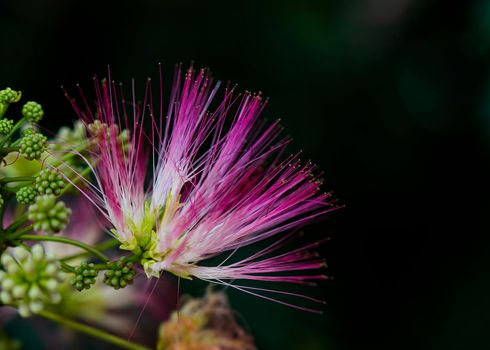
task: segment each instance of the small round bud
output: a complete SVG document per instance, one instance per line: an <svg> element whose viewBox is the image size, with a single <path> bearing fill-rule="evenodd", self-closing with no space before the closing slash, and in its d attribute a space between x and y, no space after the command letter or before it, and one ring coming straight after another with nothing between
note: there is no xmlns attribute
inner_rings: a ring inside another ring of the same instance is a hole
<svg viewBox="0 0 490 350"><path fill-rule="evenodd" d="M56 197L52 195L37 196L35 203L29 206L28 215L29 220L33 221L35 230L41 230L46 232L55 233L60 231L66 228L69 221L69 217L71 213L71 209L66 207L64 202L56 202Z"/></svg>
<svg viewBox="0 0 490 350"><path fill-rule="evenodd" d="M23 302L20 306L19 304L18 311L20 316L26 318L30 316L31 316L31 311L28 305L24 303Z"/></svg>
<svg viewBox="0 0 490 350"><path fill-rule="evenodd" d="M14 103L19 101L21 97L21 92L12 90L10 87L5 88L7 89L0 90L0 102L10 104L10 103Z"/></svg>
<svg viewBox="0 0 490 350"><path fill-rule="evenodd" d="M65 126L60 128L55 138L58 143L64 145L71 145L76 146L80 144L85 141L87 136L87 132L85 124L79 120L74 122L73 129Z"/></svg>
<svg viewBox="0 0 490 350"><path fill-rule="evenodd" d="M27 287L27 285L23 284L21 285L16 285L12 288L12 292L11 293L13 297L17 299L22 298L26 295Z"/></svg>
<svg viewBox="0 0 490 350"><path fill-rule="evenodd" d="M48 264L45 270L46 276L55 277L57 272L58 272L57 266L54 264Z"/></svg>
<svg viewBox="0 0 490 350"><path fill-rule="evenodd" d="M12 301L12 296L5 290L0 293L0 301L4 304L10 304Z"/></svg>
<svg viewBox="0 0 490 350"><path fill-rule="evenodd" d="M40 245L38 244L33 247L31 251L32 257L34 261L40 261L44 258L45 254L44 248Z"/></svg>
<svg viewBox="0 0 490 350"><path fill-rule="evenodd" d="M21 135L22 137L30 135L36 134L36 130L35 130L31 127L27 127L29 128L26 128L21 131Z"/></svg>
<svg viewBox="0 0 490 350"><path fill-rule="evenodd" d="M41 297L42 296L42 292L41 288L37 285L33 285L29 290L28 294L29 298L33 299L37 299Z"/></svg>
<svg viewBox="0 0 490 350"><path fill-rule="evenodd" d="M4 202L4 200L2 196L1 195L0 193L0 207L3 206Z"/></svg>
<svg viewBox="0 0 490 350"><path fill-rule="evenodd" d="M5 135L7 135L12 130L14 122L12 122L14 121L9 119L3 118L4 119L0 119L0 134Z"/></svg>
<svg viewBox="0 0 490 350"><path fill-rule="evenodd" d="M28 101L30 102L25 103L22 109L22 115L27 118L30 122L32 122L36 123L40 121L44 115L44 112L41 105L39 103L32 101Z"/></svg>
<svg viewBox="0 0 490 350"><path fill-rule="evenodd" d="M13 251L15 258L21 262L24 262L27 258L29 255L29 254L24 248L20 247L16 247Z"/></svg>
<svg viewBox="0 0 490 350"><path fill-rule="evenodd" d="M22 204L28 205L34 203L35 199L37 195L37 191L32 187L30 186L26 186L19 189L16 194L16 198L19 203Z"/></svg>
<svg viewBox="0 0 490 350"><path fill-rule="evenodd" d="M44 304L40 301L32 301L29 305L30 311L35 314L38 313L43 310L44 306Z"/></svg>
<svg viewBox="0 0 490 350"><path fill-rule="evenodd" d="M5 267L9 267L11 265L15 264L15 261L12 256L11 256L7 254L3 254L1 257L1 264L5 266Z"/></svg>
<svg viewBox="0 0 490 350"><path fill-rule="evenodd" d="M36 190L39 194L52 194L58 197L61 193L61 191L65 186L66 184L63 177L57 169L43 169L36 178L34 186Z"/></svg>
<svg viewBox="0 0 490 350"><path fill-rule="evenodd" d="M125 258L121 258L119 261L110 263L109 268L105 273L104 278L104 283L112 287L117 290L118 289L123 288L132 283L136 273L133 268L133 264L131 262L127 262Z"/></svg>
<svg viewBox="0 0 490 350"><path fill-rule="evenodd" d="M61 302L62 298L61 294L56 292L55 292L50 295L50 299L51 303L55 304L59 304Z"/></svg>
<svg viewBox="0 0 490 350"><path fill-rule="evenodd" d="M95 269L95 265L92 263L81 263L81 265L75 268L75 277L69 282L79 291L86 289L90 289L93 284L95 284L97 275L98 275L98 270Z"/></svg>
<svg viewBox="0 0 490 350"><path fill-rule="evenodd" d="M107 133L108 127L106 123L102 123L99 119L95 120L87 126L87 129L90 135L94 137L98 137Z"/></svg>
<svg viewBox="0 0 490 350"><path fill-rule="evenodd" d="M58 289L59 285L58 281L55 279L51 278L51 279L46 280L44 284L44 287L50 291L54 291Z"/></svg>
<svg viewBox="0 0 490 350"><path fill-rule="evenodd" d="M100 140L104 140L108 143L116 143L120 146L122 150L126 152L129 146L129 131L125 129L121 131L118 126L114 124L109 126L105 123L103 123L99 120L95 120L95 121L87 126L87 130L92 139L92 142L98 144Z"/></svg>
<svg viewBox="0 0 490 350"><path fill-rule="evenodd" d="M29 160L39 159L44 151L46 151L48 147L47 138L43 135L35 132L33 133L27 134L22 137L19 148L19 151L22 156ZM32 130L31 128L26 130Z"/></svg>
<svg viewBox="0 0 490 350"><path fill-rule="evenodd" d="M2 281L1 285L2 289L6 291L10 291L14 286L15 285L15 281L9 278L6 278Z"/></svg>

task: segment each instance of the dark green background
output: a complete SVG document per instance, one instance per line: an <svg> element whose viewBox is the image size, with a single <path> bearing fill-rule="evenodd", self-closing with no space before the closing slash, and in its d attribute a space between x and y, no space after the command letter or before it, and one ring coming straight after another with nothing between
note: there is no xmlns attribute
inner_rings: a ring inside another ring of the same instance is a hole
<svg viewBox="0 0 490 350"><path fill-rule="evenodd" d="M48 114L44 125L52 129L75 118L59 88L61 84L71 87L78 82L89 86L92 74L104 75L109 63L117 79L127 81L132 77L142 82L147 75L155 75L157 62L162 61L169 83L174 63L195 61L198 66L210 66L217 78L238 83L242 89L261 90L272 99L264 114L269 118L282 118L286 131L294 137L293 149L303 148L305 157L315 160L325 172L325 190L332 190L346 207L305 230L312 239L331 235L332 239L322 250L336 279L306 292L328 300L322 316L304 313L241 294L231 293L232 303L253 331L260 349L489 349L488 325L490 321L490 234L489 219L490 83L489 77L490 1L381 0L347 1L144 1L122 2L84 1L11 1L0 4L0 85L22 89L26 98L40 100Z"/></svg>

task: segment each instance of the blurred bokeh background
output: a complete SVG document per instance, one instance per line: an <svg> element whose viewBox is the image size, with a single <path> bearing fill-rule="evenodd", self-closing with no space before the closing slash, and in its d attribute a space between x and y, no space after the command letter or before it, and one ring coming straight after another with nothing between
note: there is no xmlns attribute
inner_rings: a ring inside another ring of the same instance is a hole
<svg viewBox="0 0 490 350"><path fill-rule="evenodd" d="M324 190L332 190L345 208L304 230L308 238L332 237L322 250L329 263L328 273L336 278L304 292L326 300L322 315L304 313L230 290L231 303L256 338L259 349L341 350L346 349L489 349L488 325L490 321L490 209L489 205L490 119L490 0L457 1L411 0L195 1L146 0L138 1L5 1L0 2L0 85L21 89L26 99L35 99L44 104L47 116L44 125L53 130L75 118L60 90L61 84L71 88L78 82L89 87L93 74L104 75L108 63L118 80L127 81L133 77L142 83L147 75L157 76L157 62L162 62L168 84L176 62L210 67L217 78L239 84L242 89L263 91L271 99L264 116L282 119L286 130L294 139L292 150L300 148L325 171ZM34 341L36 332L24 324L7 330L25 341L26 349L49 349ZM206 285L186 284L184 288L199 294Z"/></svg>

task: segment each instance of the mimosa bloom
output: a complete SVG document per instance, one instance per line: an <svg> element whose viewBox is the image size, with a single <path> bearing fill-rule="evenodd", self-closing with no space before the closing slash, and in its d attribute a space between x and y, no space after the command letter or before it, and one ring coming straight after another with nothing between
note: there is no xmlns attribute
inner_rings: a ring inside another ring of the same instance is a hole
<svg viewBox="0 0 490 350"><path fill-rule="evenodd" d="M281 156L290 139L280 137L282 129L277 121L267 124L258 118L267 103L260 94L245 93L237 95L233 89L226 88L220 102L217 97L220 82L214 83L208 71L204 69L197 72L191 67L183 75L180 66L175 73L167 113L163 112L160 76L160 104L155 112L152 98L151 81L148 80L141 109L136 103L134 84L132 104L125 101L121 91L110 81L95 79L96 109L92 113L83 94L84 108L70 99L80 118L88 124L96 145L92 150L96 183L85 193L113 226L112 233L121 243L121 247L139 256L148 276L158 276L164 270L185 278L194 277L223 284L225 280L240 279L304 283L326 277L320 273L305 273L324 267L324 261L310 251L318 242L284 253L274 253L284 245L289 235L284 236L284 232L291 231L335 209L329 194L318 191L320 182L311 163L302 164L296 154L281 160ZM273 237L277 240L246 258L233 259L232 255L241 248ZM213 266L204 265L202 261L228 252L222 262ZM143 123L151 126L149 133L144 130ZM149 162L153 171L147 171Z"/></svg>

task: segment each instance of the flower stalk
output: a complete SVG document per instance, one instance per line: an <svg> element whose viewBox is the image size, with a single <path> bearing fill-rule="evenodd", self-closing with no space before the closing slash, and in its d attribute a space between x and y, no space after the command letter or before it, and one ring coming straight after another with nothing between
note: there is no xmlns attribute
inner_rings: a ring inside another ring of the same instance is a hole
<svg viewBox="0 0 490 350"><path fill-rule="evenodd" d="M47 241L54 242L71 245L78 247L97 257L103 261L108 263L109 258L97 249L77 240L72 239L64 237L49 236L37 235L32 235L26 234L16 238L21 238L27 241Z"/></svg>
<svg viewBox="0 0 490 350"><path fill-rule="evenodd" d="M109 343L119 346L124 349L133 350L152 350L145 346L131 342L109 333L93 327L66 318L48 311L41 311L38 315L72 329L80 332L94 337L102 340Z"/></svg>

